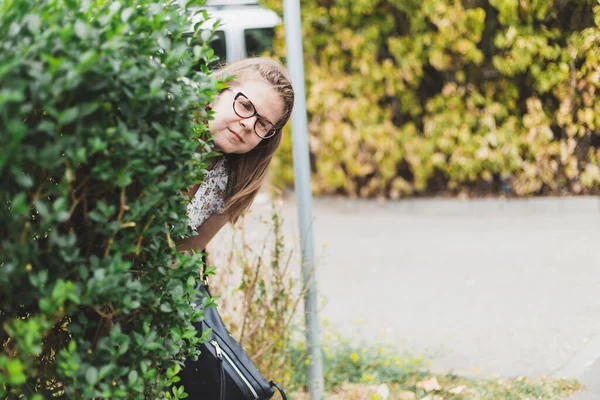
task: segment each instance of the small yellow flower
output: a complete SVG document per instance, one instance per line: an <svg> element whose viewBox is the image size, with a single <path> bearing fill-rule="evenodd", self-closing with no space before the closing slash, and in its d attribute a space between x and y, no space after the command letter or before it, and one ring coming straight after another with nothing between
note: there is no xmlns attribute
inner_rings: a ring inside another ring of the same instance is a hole
<svg viewBox="0 0 600 400"><path fill-rule="evenodd" d="M389 366L390 364L390 362L388 361L384 361L383 364L385 366Z"/></svg>
<svg viewBox="0 0 600 400"><path fill-rule="evenodd" d="M356 353L352 353L350 357L351 357L352 361L356 363L357 362L358 362L359 357Z"/></svg>
<svg viewBox="0 0 600 400"><path fill-rule="evenodd" d="M479 373L479 368L476 367L473 369L475 373Z"/></svg>
<svg viewBox="0 0 600 400"><path fill-rule="evenodd" d="M374 378L375 377L371 374L364 372L361 377L361 382L371 382Z"/></svg>

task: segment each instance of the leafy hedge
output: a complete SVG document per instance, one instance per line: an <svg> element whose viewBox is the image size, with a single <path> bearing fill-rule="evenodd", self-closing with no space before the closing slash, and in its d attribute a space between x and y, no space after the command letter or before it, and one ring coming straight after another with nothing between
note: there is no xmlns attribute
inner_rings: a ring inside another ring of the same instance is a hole
<svg viewBox="0 0 600 400"><path fill-rule="evenodd" d="M356 196L392 197L441 193L504 193L522 195L577 193L600 193L600 98L596 93L600 85L600 9L595 0L533 0L527 1L505 0L307 0L302 3L303 29L310 137L315 192L322 194L344 193ZM274 177L279 184L292 184L290 152L280 152ZM282 9L280 0L265 0L268 7ZM287 136L283 149L292 145ZM277 52L284 54L281 40Z"/></svg>
<svg viewBox="0 0 600 400"><path fill-rule="evenodd" d="M190 234L181 190L202 178L210 145L199 146L197 139L207 131L193 120L198 114L206 116L205 108L219 85L204 66L197 72L196 64L213 62L213 52L208 45L188 46L184 33L190 29L189 8L193 1L106 0L4 0L0 2L0 268L0 398L179 398L183 389L172 389L180 361L196 352L193 322L203 316L189 305L193 287L200 274L200 255L182 256L174 249L173 238Z"/></svg>

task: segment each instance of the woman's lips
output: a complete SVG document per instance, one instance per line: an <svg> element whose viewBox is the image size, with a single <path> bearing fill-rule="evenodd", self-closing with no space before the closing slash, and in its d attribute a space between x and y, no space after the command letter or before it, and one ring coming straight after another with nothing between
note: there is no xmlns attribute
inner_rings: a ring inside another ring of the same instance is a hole
<svg viewBox="0 0 600 400"><path fill-rule="evenodd" d="M232 134L233 137L236 141L244 143L243 139L235 132L228 128L227 128Z"/></svg>

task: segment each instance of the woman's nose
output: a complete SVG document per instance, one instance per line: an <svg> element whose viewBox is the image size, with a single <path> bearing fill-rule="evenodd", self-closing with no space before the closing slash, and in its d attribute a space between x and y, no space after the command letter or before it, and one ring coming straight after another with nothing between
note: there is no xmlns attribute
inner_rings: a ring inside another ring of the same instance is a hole
<svg viewBox="0 0 600 400"><path fill-rule="evenodd" d="M240 120L240 124L243 128L247 130L251 130L254 126L256 122L257 117L256 115L248 118L244 118Z"/></svg>

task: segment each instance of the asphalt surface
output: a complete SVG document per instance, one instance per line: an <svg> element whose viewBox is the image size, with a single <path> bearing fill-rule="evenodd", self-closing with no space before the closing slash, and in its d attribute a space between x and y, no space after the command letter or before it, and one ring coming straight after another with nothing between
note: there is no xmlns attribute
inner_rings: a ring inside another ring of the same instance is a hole
<svg viewBox="0 0 600 400"><path fill-rule="evenodd" d="M334 329L355 342L380 344L429 359L433 371L475 375L574 377L580 379L589 389L576 400L600 399L600 250L600 199L595 197L515 200L462 200L450 199L410 200L382 203L371 201L339 199L317 199L312 202L318 286L322 308L319 313ZM246 223L246 231L250 239L264 240L266 224L256 222L260 215L268 215L271 207L258 201ZM283 204L284 236L297 244L297 210L293 199ZM218 246L230 234L222 231L211 246Z"/></svg>

